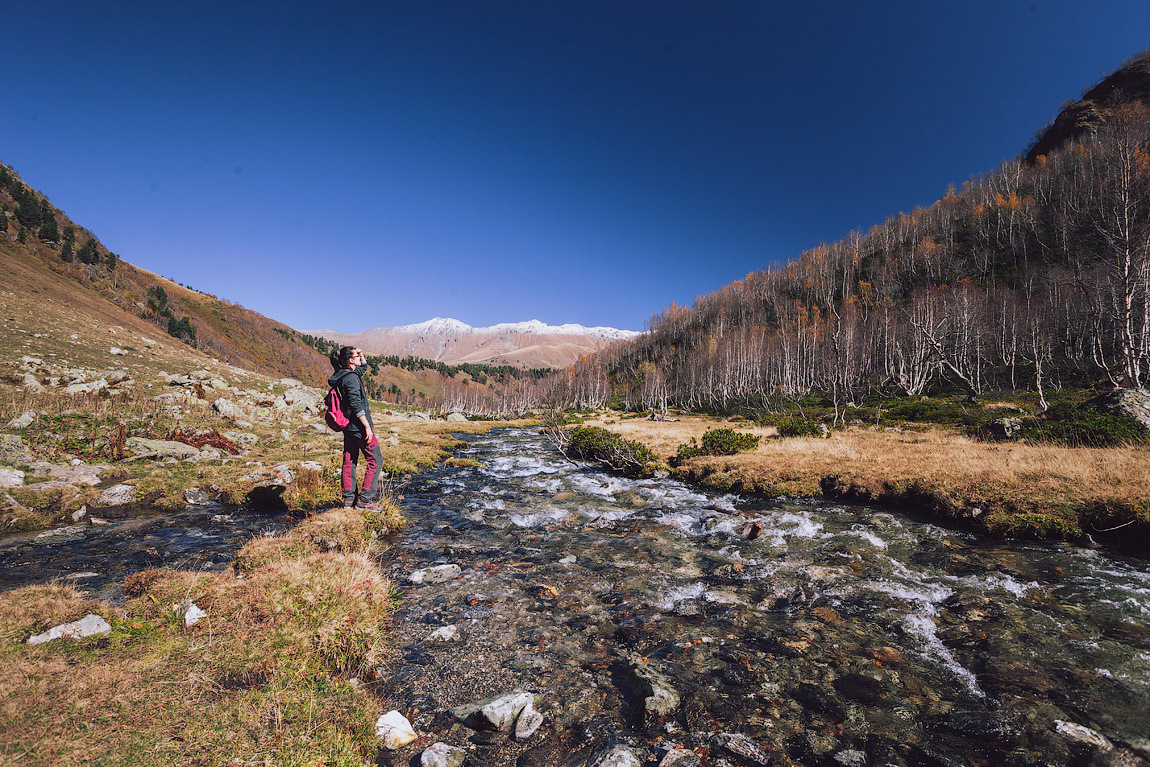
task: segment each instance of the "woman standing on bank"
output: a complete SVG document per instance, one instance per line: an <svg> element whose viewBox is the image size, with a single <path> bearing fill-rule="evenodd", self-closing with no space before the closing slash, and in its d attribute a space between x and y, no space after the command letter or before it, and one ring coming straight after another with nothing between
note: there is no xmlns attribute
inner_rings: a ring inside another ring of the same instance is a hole
<svg viewBox="0 0 1150 767"><path fill-rule="evenodd" d="M374 432L368 397L362 378L368 368L362 350L349 346L345 346L330 355L330 361L335 372L328 380L328 385L337 390L349 422L343 433L342 495L344 508L379 509L379 468L382 458L378 441ZM366 468L362 486L357 490L357 465L361 452L365 458Z"/></svg>

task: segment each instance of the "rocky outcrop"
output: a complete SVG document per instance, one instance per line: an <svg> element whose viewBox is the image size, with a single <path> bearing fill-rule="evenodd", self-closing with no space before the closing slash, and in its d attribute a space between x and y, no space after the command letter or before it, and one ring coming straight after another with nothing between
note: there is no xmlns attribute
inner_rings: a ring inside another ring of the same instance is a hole
<svg viewBox="0 0 1150 767"><path fill-rule="evenodd" d="M1098 412L1113 415L1121 415L1130 417L1137 421L1145 431L1150 431L1150 391L1143 389L1116 389L1105 393L1086 402L1082 407Z"/></svg>

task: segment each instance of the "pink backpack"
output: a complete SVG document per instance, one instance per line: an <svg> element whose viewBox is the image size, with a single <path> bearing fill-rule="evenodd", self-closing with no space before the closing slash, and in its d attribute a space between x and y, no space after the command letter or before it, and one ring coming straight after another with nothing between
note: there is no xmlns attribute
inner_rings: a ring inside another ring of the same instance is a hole
<svg viewBox="0 0 1150 767"><path fill-rule="evenodd" d="M343 411L342 403L338 389L333 387L328 392L323 401L324 409L324 417L327 424L333 431L341 431L345 430L350 421Z"/></svg>

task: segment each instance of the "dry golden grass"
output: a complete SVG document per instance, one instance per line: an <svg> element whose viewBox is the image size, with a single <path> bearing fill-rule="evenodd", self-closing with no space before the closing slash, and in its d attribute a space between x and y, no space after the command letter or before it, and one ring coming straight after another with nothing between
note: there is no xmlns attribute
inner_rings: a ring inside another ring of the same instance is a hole
<svg viewBox="0 0 1150 767"><path fill-rule="evenodd" d="M677 470L685 478L719 489L775 495L818 496L901 505L960 520L979 530L999 534L1032 534L1047 537L1073 538L1129 523L1133 530L1144 530L1150 520L1150 449L1144 446L1097 449L1014 443L983 443L941 428L922 432L885 432L856 429L833 432L830 438L770 438L775 429L686 415L680 422L617 420L603 415L587 424L603 426L652 447L663 459L675 455L678 445L700 437L708 428L723 427L765 436L756 450L734 456L693 458Z"/></svg>
<svg viewBox="0 0 1150 767"><path fill-rule="evenodd" d="M123 584L129 599L122 610L94 603L67 586L35 586L7 592L0 609L0 750L6 763L39 765L308 764L362 764L373 759L378 748L373 725L382 705L373 693L374 671L388 658L388 628L394 604L392 588L373 562L382 532L400 522L393 506L380 513L336 511L307 520L282 538L254 540L242 553L243 567L220 575L156 569L135 575ZM113 624L111 634L32 646L23 643L30 634L95 610ZM191 598L209 617L187 628L174 607Z"/></svg>

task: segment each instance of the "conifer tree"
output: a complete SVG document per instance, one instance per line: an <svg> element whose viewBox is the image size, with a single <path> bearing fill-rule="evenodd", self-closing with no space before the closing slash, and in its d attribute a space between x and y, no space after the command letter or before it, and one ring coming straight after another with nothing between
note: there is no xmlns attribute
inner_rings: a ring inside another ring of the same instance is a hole
<svg viewBox="0 0 1150 767"><path fill-rule="evenodd" d="M54 216L51 216L41 225L38 234L39 239L44 242L57 242L60 238L60 233Z"/></svg>
<svg viewBox="0 0 1150 767"><path fill-rule="evenodd" d="M99 262L100 258L98 251L97 251L95 238L89 238L80 249L77 253L77 257L83 264L95 264Z"/></svg>

